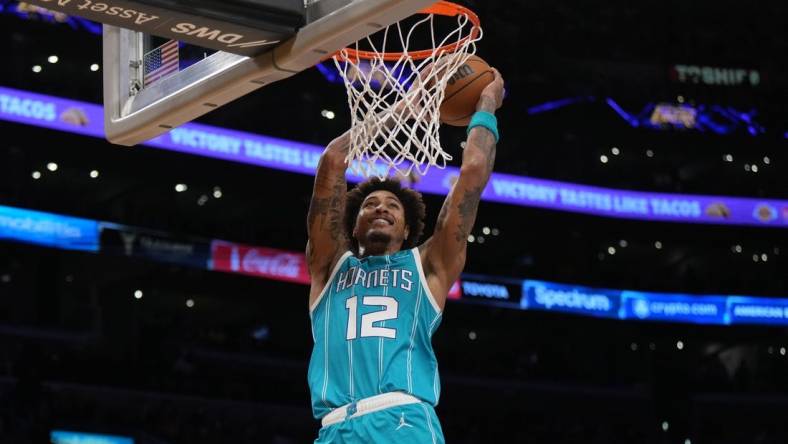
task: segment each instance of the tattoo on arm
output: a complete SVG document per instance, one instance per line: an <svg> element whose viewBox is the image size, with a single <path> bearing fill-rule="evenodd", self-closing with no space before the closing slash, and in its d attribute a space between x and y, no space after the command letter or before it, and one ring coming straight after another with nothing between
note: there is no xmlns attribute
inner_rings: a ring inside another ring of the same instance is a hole
<svg viewBox="0 0 788 444"><path fill-rule="evenodd" d="M347 189L344 170L340 170L335 177L320 174L316 181L316 189L322 188L324 197L317 197L313 195L308 212L307 222L310 235L330 241L337 244L338 249L342 247L340 243L345 241L347 237L344 231L343 221L345 204L345 196ZM307 250L307 258L310 263L315 259L315 239L310 239Z"/></svg>
<svg viewBox="0 0 788 444"><path fill-rule="evenodd" d="M344 195L346 192L346 185L343 183L336 183L333 188L331 196L323 198L313 198L310 204L308 215L308 223L311 228L320 217L320 226L315 228L322 230L328 229L328 233L333 241L339 240L344 236L342 224L342 220L343 216L342 211Z"/></svg>
<svg viewBox="0 0 788 444"><path fill-rule="evenodd" d="M329 230L332 240L341 240L345 238L342 226L345 194L347 193L347 187L344 180L335 185L333 192L328 205L329 219ZM344 179L344 170L342 173Z"/></svg>
<svg viewBox="0 0 788 444"><path fill-rule="evenodd" d="M446 220L448 216L448 211L450 204L450 199L447 199L444 203L440 211L436 224L436 231L443 229Z"/></svg>
<svg viewBox="0 0 788 444"><path fill-rule="evenodd" d="M313 198L310 203L310 206L308 212L308 228L311 228L316 221L319 216L324 216L328 208L329 200L328 198Z"/></svg>
<svg viewBox="0 0 788 444"><path fill-rule="evenodd" d="M458 204L458 208L460 219L455 236L456 242L461 242L465 239L467 239L473 226L477 210L484 187L479 187L466 191L460 203Z"/></svg>

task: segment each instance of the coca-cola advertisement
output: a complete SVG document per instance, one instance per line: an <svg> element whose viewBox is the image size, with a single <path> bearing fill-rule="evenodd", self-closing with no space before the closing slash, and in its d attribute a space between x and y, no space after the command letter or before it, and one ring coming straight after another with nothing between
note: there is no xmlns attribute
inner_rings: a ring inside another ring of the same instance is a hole
<svg viewBox="0 0 788 444"><path fill-rule="evenodd" d="M230 243L222 241L213 241L212 246L212 257L211 270L237 273L305 284L309 284L310 280L304 254L284 251L270 248L256 247Z"/></svg>

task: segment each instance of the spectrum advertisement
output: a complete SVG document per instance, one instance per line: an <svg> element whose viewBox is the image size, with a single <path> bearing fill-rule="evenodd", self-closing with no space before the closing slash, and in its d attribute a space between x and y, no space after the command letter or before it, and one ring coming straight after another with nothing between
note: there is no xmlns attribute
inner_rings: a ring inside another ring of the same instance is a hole
<svg viewBox="0 0 788 444"><path fill-rule="evenodd" d="M685 323L715 325L757 325L788 326L788 298L770 298L743 296L717 295L693 295L678 293L662 293L627 290L602 289L532 280L523 280L523 296L519 307L524 310L535 310L614 319L643 321Z"/></svg>
<svg viewBox="0 0 788 444"><path fill-rule="evenodd" d="M620 290L599 289L572 285L567 285L535 280L524 280L523 284L522 297L520 307L525 310L551 311L581 315L608 318L617 318L620 310Z"/></svg>
<svg viewBox="0 0 788 444"><path fill-rule="evenodd" d="M498 173L494 173L482 196L483 200L506 204L593 215L604 217L658 221L788 228L788 200L656 193L611 189ZM236 162L307 175L314 175L323 147L281 139L193 123L187 123L145 143L149 147ZM7 88L0 87L0 119L30 125L95 137L103 138L103 108L98 105ZM412 187L424 193L446 195L459 175L459 168L447 167L443 169L433 168ZM348 181L359 182L361 177L348 171Z"/></svg>

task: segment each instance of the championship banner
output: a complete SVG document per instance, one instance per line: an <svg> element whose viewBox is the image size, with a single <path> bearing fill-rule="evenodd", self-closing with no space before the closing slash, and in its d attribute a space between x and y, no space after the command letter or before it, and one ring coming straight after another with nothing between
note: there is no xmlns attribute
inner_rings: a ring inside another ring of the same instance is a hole
<svg viewBox="0 0 788 444"><path fill-rule="evenodd" d="M788 228L788 200L660 193L613 189L498 173L494 173L482 195L483 201L614 218L669 222ZM193 123L188 123L142 144L149 147L253 165L301 174L314 175L323 148L313 145ZM102 106L0 87L0 120L4 120L96 137L104 138ZM411 187L424 193L446 195L459 175L459 168L447 167L443 169L431 169L428 175L421 177ZM348 182L360 182L364 178L349 171Z"/></svg>

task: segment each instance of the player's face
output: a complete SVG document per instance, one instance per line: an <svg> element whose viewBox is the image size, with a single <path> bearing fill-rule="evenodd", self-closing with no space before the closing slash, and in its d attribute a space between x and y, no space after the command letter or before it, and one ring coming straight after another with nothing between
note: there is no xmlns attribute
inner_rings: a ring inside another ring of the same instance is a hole
<svg viewBox="0 0 788 444"><path fill-rule="evenodd" d="M388 191L379 190L369 194L362 203L357 217L354 235L361 245L371 242L383 242L388 243L392 241L401 242L408 236L408 229L405 222L404 207L395 194Z"/></svg>

